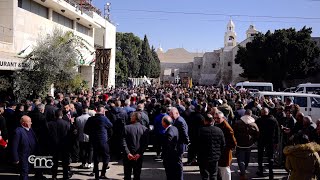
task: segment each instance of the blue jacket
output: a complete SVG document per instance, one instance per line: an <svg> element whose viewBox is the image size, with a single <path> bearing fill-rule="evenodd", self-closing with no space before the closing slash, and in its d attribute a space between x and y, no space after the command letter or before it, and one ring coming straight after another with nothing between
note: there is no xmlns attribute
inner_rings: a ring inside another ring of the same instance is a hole
<svg viewBox="0 0 320 180"><path fill-rule="evenodd" d="M160 114L155 117L154 124L154 132L159 135L163 135L165 132L165 130L163 126L162 125L162 119L163 117L169 115L165 113L162 113Z"/></svg>
<svg viewBox="0 0 320 180"><path fill-rule="evenodd" d="M174 126L178 129L179 133L179 138L178 143L181 144L188 144L189 142L188 130L188 126L187 126L186 122L183 117L179 116L178 118L174 120L173 125Z"/></svg>
<svg viewBox="0 0 320 180"><path fill-rule="evenodd" d="M108 139L108 133L109 129L113 127L113 125L108 118L100 114L96 114L95 116L89 118L86 123L84 129L84 133L89 135L90 139L89 139L92 144L95 145L103 145L107 143Z"/></svg>
<svg viewBox="0 0 320 180"><path fill-rule="evenodd" d="M15 129L12 141L11 140L12 146L12 153L13 157L12 157L14 162L20 161L24 161L27 162L28 157L33 153L35 152L36 148L37 141L36 138L34 131L31 129L29 131L31 135L29 137L27 133L28 133L27 130L22 127L19 127Z"/></svg>

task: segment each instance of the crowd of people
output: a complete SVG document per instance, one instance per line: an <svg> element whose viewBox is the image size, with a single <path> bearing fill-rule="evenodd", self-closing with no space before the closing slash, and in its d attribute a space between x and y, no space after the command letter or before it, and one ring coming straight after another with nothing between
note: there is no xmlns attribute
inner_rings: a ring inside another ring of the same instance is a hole
<svg viewBox="0 0 320 180"><path fill-rule="evenodd" d="M38 98L28 99L17 102L7 99L1 101L0 108L0 149L1 160L7 163L11 162L19 167L21 179L27 179L32 167L28 159L31 155L40 156L52 156L51 179L57 179L59 161L62 161L63 179L70 179L73 174L69 166L70 162L81 162L80 168L92 168L91 175L98 179L107 179L107 172L110 159L123 160L124 172L124 179L131 179L132 172L136 180L140 179L144 153L151 145L156 153L155 160L163 160L167 180L183 180L183 166L194 165L199 166L202 180L212 179L231 180L231 165L233 154L237 159L241 179L247 179L246 170L249 164L251 149L257 147L258 151L258 163L257 176L265 176L263 157L267 156L269 180L274 178L273 170L275 161L287 169L290 179L316 179L320 171L320 159L317 153L320 149L320 120L314 122L310 116L305 116L300 110L299 106L288 97L283 103L278 99L271 97L258 98L246 91L239 92L232 88L202 87L184 88L180 86L168 87L142 87L84 91L77 93L58 93L53 96L48 95L45 99ZM45 179L44 170L35 168L35 178ZM183 155L187 152L187 162L182 162ZM99 162L103 163L101 171L99 171Z"/></svg>

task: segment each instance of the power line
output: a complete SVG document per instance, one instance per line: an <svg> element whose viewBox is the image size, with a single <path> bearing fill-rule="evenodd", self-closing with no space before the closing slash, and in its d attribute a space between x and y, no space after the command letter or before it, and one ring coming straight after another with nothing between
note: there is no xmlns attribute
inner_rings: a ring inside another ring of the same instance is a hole
<svg viewBox="0 0 320 180"><path fill-rule="evenodd" d="M283 19L295 19L314 20L320 20L320 17L307 17L295 16L297 17L291 16L264 16L258 15L254 16L252 15L238 14L234 14L216 13L211 13L193 12L175 11L170 11L156 10L152 10L134 9L113 9L113 11L121 11L136 12L155 13L174 14L194 15L215 16L220 16L237 17L241 17L260 18L264 18Z"/></svg>
<svg viewBox="0 0 320 180"><path fill-rule="evenodd" d="M297 24L302 23L320 23L320 21L293 21L269 20L241 20L233 19L234 22L240 22L257 23L293 23ZM119 17L115 19L129 20L127 19L144 20L149 20L164 21L168 21L173 19L165 18L147 17L134 17L136 18L128 17ZM196 21L209 22L226 22L226 20L222 19L201 19Z"/></svg>

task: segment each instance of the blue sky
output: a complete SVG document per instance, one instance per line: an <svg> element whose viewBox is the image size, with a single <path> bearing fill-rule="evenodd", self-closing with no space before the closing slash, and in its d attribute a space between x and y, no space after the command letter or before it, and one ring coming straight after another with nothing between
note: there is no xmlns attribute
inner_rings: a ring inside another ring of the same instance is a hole
<svg viewBox="0 0 320 180"><path fill-rule="evenodd" d="M111 19L113 23L117 25L117 32L132 32L142 38L146 33L150 44L156 47L161 43L163 49L166 50L172 48L176 48L183 47L189 51L197 52L210 51L217 49L223 46L224 38L224 34L230 15L248 15L246 16L233 16L231 17L234 22L237 35L237 41L240 42L245 39L245 32L248 28L250 24L254 24L258 30L264 33L269 30L293 27L300 30L304 25L314 28L312 36L320 36L320 0L249 0L173 0L93 0L93 4L103 11L103 7L106 2L111 2ZM315 18L313 19L285 18L272 18L268 17L262 18L256 16L292 17ZM152 11L181 12L183 13L156 13L140 12L135 10ZM204 14L225 14L223 15L202 15ZM197 13L195 14L187 14L189 13Z"/></svg>

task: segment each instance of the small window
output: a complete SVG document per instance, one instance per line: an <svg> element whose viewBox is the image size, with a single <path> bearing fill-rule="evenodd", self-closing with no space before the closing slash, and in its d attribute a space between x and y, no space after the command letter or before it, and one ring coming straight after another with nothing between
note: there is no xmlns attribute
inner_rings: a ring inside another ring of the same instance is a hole
<svg viewBox="0 0 320 180"><path fill-rule="evenodd" d="M216 67L216 63L213 63L212 66L212 68L215 68Z"/></svg>
<svg viewBox="0 0 320 180"><path fill-rule="evenodd" d="M198 69L202 68L201 67L201 65L198 65Z"/></svg>
<svg viewBox="0 0 320 180"><path fill-rule="evenodd" d="M307 97L294 97L294 103L299 105L301 107L307 107Z"/></svg>
<svg viewBox="0 0 320 180"><path fill-rule="evenodd" d="M174 73L171 73L171 77L174 77Z"/></svg>
<svg viewBox="0 0 320 180"><path fill-rule="evenodd" d="M312 97L311 98L311 107L316 108L320 108L320 98Z"/></svg>
<svg viewBox="0 0 320 180"><path fill-rule="evenodd" d="M231 62L228 62L228 66L231 66Z"/></svg>

